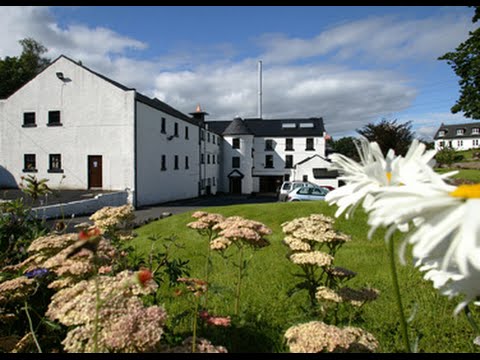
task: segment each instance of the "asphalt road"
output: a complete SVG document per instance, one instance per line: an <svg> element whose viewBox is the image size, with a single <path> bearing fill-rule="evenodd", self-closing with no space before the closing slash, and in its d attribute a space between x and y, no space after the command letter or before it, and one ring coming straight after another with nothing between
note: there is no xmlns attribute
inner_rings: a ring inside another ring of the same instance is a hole
<svg viewBox="0 0 480 360"><path fill-rule="evenodd" d="M168 214L174 215L203 208L218 206L224 206L244 204L267 203L278 202L276 194L246 195L223 195L219 195L202 197L165 203L152 206L146 206L135 210L136 224L141 225L151 220L155 220L164 217ZM74 231L74 226L80 223L89 221L87 216L78 217L65 219L68 225L68 231ZM50 226L54 225L55 221L47 221Z"/></svg>

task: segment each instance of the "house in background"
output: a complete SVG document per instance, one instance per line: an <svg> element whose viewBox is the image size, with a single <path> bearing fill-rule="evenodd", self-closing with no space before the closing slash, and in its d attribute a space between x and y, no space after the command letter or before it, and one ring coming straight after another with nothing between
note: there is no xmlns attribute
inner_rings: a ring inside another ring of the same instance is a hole
<svg viewBox="0 0 480 360"><path fill-rule="evenodd" d="M325 157L326 148L325 131L322 118L270 119L262 119L258 118L244 119L238 117L231 121L210 121L206 122L209 129L223 137L222 156L222 185L225 190L232 193L277 192L283 181L294 180L306 181L320 185L338 186L338 181L329 177L318 178L319 173L327 173L330 167L330 163Z"/></svg>
<svg viewBox="0 0 480 360"><path fill-rule="evenodd" d="M329 164L325 159L325 129L321 118L271 120L261 119L237 119L226 121L205 121L206 112L199 107L188 116L156 98L151 98L106 77L62 55L54 61L43 71L8 98L0 101L0 188L17 187L22 175L30 174L49 179L49 186L55 189L85 189L128 190L131 195L130 202L137 207L221 192L249 194L255 192L273 192L285 180L298 176L309 181L316 181L312 166L327 172Z"/></svg>
<svg viewBox="0 0 480 360"><path fill-rule="evenodd" d="M471 123L447 125L441 124L434 137L435 147L436 150L440 150L444 148L451 148L455 150L466 150L474 148L480 148L480 122L475 123Z"/></svg>

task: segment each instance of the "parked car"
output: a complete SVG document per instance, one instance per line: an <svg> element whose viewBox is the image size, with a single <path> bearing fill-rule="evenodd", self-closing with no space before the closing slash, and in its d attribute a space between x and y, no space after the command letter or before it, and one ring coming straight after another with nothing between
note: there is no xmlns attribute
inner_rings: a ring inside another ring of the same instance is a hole
<svg viewBox="0 0 480 360"><path fill-rule="evenodd" d="M294 189L287 194L287 202L296 201L319 200L324 200L326 195L330 191L324 187L314 186L305 186Z"/></svg>
<svg viewBox="0 0 480 360"><path fill-rule="evenodd" d="M298 188L299 187L307 186L311 185L311 184L307 182L297 181L285 181L281 186L279 191L278 198L279 201L286 201L287 199L287 194L294 189Z"/></svg>

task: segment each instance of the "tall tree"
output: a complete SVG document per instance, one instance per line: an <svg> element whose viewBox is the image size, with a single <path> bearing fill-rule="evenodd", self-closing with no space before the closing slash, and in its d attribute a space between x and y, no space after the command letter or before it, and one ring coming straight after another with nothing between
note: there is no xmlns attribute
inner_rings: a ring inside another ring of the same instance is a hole
<svg viewBox="0 0 480 360"><path fill-rule="evenodd" d="M27 38L19 41L23 51L19 57L5 57L4 59L0 59L0 99L6 98L8 97L33 78L46 67L50 64L50 59L41 56L48 51L43 45L31 38Z"/></svg>
<svg viewBox="0 0 480 360"><path fill-rule="evenodd" d="M334 153L338 153L346 156L356 161L360 160L357 149L355 145L355 138L353 137L344 137L332 142L331 146Z"/></svg>
<svg viewBox="0 0 480 360"><path fill-rule="evenodd" d="M458 46L454 52L449 52L438 58L440 60L446 60L448 64L452 67L454 71L460 78L459 82L460 88L460 96L456 103L451 109L452 114L463 111L465 116L474 119L480 119L480 27L474 31L469 33L469 38ZM475 6L475 13L472 19L473 24L480 19L480 6Z"/></svg>
<svg viewBox="0 0 480 360"><path fill-rule="evenodd" d="M411 128L411 121L401 124L397 124L397 120L390 121L383 119L380 123L376 124L372 123L367 124L361 129L356 129L357 132L365 137L370 141L374 141L378 143L385 156L389 149L393 149L396 155L405 155L410 145L414 138L414 134Z"/></svg>

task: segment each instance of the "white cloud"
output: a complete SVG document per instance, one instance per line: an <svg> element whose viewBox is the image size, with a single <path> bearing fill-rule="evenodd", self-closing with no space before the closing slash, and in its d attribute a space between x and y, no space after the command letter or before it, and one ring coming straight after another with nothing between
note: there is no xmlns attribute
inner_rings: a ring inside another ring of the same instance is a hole
<svg viewBox="0 0 480 360"><path fill-rule="evenodd" d="M261 36L257 39L258 45L266 49L261 58L270 63L285 63L316 56L330 56L337 60L350 60L354 59L372 63L411 60L435 59L448 51L452 50L462 41L468 37L468 32L479 26L471 23L471 17L461 13L443 13L434 17L405 21L391 16L375 17L368 18L342 24L321 32L316 36L310 39L290 38L283 34L268 34Z"/></svg>
<svg viewBox="0 0 480 360"><path fill-rule="evenodd" d="M358 63L369 64L383 62L400 65L404 60L419 61L425 58L435 60L437 56L453 48L465 39L472 26L471 18L460 12L438 14L429 18L413 20L402 20L392 17L374 17L332 26L309 39L288 37L282 34L266 34L257 38L263 52L262 56L233 60L237 52L233 45L226 43L210 45L188 44L170 50L160 57L139 60L131 56L133 50L140 54L149 44L103 27L92 28L84 24L68 24L60 26L52 11L46 7L2 7L0 14L0 57L19 55L21 49L17 41L26 37L33 37L49 49L48 56L55 58L62 53L76 60L80 60L89 68L148 95L157 97L185 113L192 112L198 102L211 114L210 119L231 119L236 115L255 118L257 109L257 58L264 61L263 94L264 118L277 118L323 116L327 130L336 137L345 136L368 123L400 112L410 107L418 92L407 82L411 80L405 72L376 69L364 70ZM427 135L432 126L427 124L418 130Z"/></svg>

